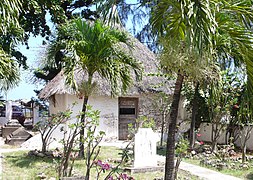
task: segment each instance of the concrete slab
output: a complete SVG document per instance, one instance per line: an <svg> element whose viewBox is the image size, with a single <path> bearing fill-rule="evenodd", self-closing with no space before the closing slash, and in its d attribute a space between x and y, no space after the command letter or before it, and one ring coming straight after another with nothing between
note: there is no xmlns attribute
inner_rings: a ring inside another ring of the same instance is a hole
<svg viewBox="0 0 253 180"><path fill-rule="evenodd" d="M137 173L152 172L160 171L164 171L164 167L162 166L156 166L152 167L149 166L145 167L128 167L124 169L124 171L129 172L132 174Z"/></svg>

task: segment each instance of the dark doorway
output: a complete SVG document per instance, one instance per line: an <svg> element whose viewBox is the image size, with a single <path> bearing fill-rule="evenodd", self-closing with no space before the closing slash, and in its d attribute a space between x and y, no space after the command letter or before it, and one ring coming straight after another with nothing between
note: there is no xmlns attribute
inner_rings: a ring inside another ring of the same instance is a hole
<svg viewBox="0 0 253 180"><path fill-rule="evenodd" d="M120 97L119 100L119 140L126 140L128 136L128 124L135 124L136 118L137 118L138 106L138 98Z"/></svg>

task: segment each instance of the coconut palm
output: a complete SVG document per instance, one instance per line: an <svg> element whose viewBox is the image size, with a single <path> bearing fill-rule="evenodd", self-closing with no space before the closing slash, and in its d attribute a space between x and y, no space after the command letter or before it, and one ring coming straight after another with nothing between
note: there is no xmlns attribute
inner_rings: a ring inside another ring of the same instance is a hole
<svg viewBox="0 0 253 180"><path fill-rule="evenodd" d="M203 62L208 64L223 59L232 61L236 58L246 64L249 77L252 80L253 65L251 60L252 54L252 34L249 29L253 16L251 8L252 2L247 0L243 1L230 0L228 1L199 1L188 0L184 1L178 0L162 0L154 7L152 17L153 28L159 32L163 32L159 35L165 39L162 42L163 49L161 59L164 66L169 70L177 74L169 123L169 130L167 142L167 147L165 171L165 180L173 180L175 140L176 125L180 95L183 81L187 77L195 76L197 71L195 67Z"/></svg>
<svg viewBox="0 0 253 180"><path fill-rule="evenodd" d="M20 0L14 0L10 1L8 0L4 0L0 2L0 34L6 34L9 27L10 28L12 26L19 27L18 17L20 10L21 3Z"/></svg>
<svg viewBox="0 0 253 180"><path fill-rule="evenodd" d="M88 102L88 99L97 83L93 79L94 75L95 75L108 80L110 84L112 95L117 95L120 91L125 92L132 82L132 69L139 78L141 73L141 68L139 63L130 55L125 52L120 44L121 43L127 44L128 39L126 34L121 31L104 26L100 21L96 21L93 23L88 23L79 18L71 21L61 26L58 31L56 40L50 45L48 53L49 53L49 57L54 57L55 53L59 51L63 51L65 55L64 67L63 68L67 77L67 83L73 87L78 93L84 97L81 121L84 122L85 118L86 106ZM75 78L75 72L85 72L82 83L78 83ZM84 157L84 148L81 142L80 151L80 156ZM81 140L83 139L84 133L84 128L81 131ZM89 173L87 169L86 179L89 178Z"/></svg>

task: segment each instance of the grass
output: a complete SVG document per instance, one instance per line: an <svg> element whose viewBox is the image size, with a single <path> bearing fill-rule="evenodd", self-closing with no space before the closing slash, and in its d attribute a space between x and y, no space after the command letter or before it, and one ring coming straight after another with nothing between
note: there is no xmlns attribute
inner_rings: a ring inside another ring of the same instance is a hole
<svg viewBox="0 0 253 180"><path fill-rule="evenodd" d="M4 153L3 164L3 168L2 179L18 180L29 179L36 179L37 174L41 172L45 172L44 173L49 175L50 176L54 176L54 172L51 170L55 168L51 166L53 164L53 160L49 158L40 158L31 156L27 156L27 152L22 151L18 152Z"/></svg>
<svg viewBox="0 0 253 180"><path fill-rule="evenodd" d="M246 169L232 168L226 168L222 170L218 171L216 168L209 166L203 166L203 167L220 172L221 173L233 176L240 178L246 179L249 180L253 180L253 163L251 162L250 164L249 162L250 168ZM200 161L195 159L191 159L185 158L183 161L200 166ZM241 163L237 163L238 166Z"/></svg>
<svg viewBox="0 0 253 180"><path fill-rule="evenodd" d="M40 173L44 173L48 178L53 177L57 177L56 169L57 165L57 161L50 158L43 157L45 158L31 156L27 156L27 151L22 151L18 152L12 152L4 154L3 163L3 168L2 179L7 180L34 180L41 179L36 176ZM101 152L98 158L104 161L109 160L113 160L121 158L119 154L121 151L120 149L113 147L102 147ZM162 172L149 172L145 173L138 173L131 175L137 180L152 180L155 178L159 178L163 177L164 173ZM80 175L84 175L85 169L85 164L84 160L76 160L74 169L75 173ZM186 179L197 180L197 177L193 176L186 172L180 170L179 175L180 180ZM91 174L91 179L96 179L96 171L93 167ZM107 173L103 173L100 179L104 179Z"/></svg>

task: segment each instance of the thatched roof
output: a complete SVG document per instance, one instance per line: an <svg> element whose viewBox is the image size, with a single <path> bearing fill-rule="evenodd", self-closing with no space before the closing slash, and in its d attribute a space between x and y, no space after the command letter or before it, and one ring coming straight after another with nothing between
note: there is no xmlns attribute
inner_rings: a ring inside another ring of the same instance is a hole
<svg viewBox="0 0 253 180"><path fill-rule="evenodd" d="M141 93L162 91L168 94L171 94L171 82L162 77L152 76L147 75L151 73L155 73L159 72L158 68L159 64L155 54L152 52L143 44L136 39L129 35L129 38L131 42L133 47L129 47L125 44L121 46L143 65L144 72L142 80L139 82L135 81L126 94L119 93L119 96L126 95L124 96L133 95L138 95ZM45 86L39 94L39 98L45 99L55 94L66 94L64 93L74 94L74 92L65 82L65 76L62 70L58 75ZM102 78L95 74L93 79L97 84L97 89L94 94L102 95L106 95L111 96L111 89L108 81ZM77 71L75 77L77 81L81 78L85 77L85 73L84 75L83 72ZM153 87L163 83L165 83L165 85L159 88Z"/></svg>

